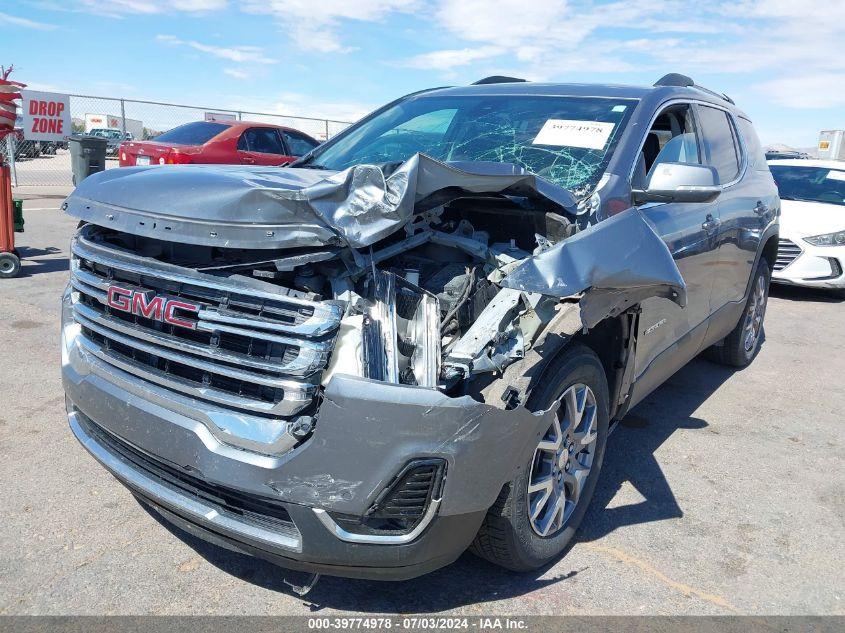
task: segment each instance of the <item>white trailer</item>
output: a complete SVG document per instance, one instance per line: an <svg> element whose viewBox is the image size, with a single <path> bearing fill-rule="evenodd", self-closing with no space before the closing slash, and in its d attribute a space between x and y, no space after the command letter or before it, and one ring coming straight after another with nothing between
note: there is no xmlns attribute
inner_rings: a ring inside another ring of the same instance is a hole
<svg viewBox="0 0 845 633"><path fill-rule="evenodd" d="M845 160L845 130L825 130L820 132L818 147L818 154L820 159L835 160Z"/></svg>
<svg viewBox="0 0 845 633"><path fill-rule="evenodd" d="M94 129L114 129L124 131L131 133L134 138L140 140L143 138L143 121L126 118L125 121L119 116L104 114L99 114L85 113L85 132L87 133Z"/></svg>

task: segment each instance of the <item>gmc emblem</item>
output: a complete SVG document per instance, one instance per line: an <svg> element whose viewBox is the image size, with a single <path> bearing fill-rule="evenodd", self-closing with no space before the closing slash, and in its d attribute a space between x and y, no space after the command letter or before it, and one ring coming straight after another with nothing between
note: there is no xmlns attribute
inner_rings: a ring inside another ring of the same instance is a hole
<svg viewBox="0 0 845 633"><path fill-rule="evenodd" d="M176 310L198 314L200 305L176 299L170 299L163 296L156 295L150 291L131 289L113 285L108 287L107 298L107 303L109 307L136 315L160 321L176 326L191 329L196 329L196 323L180 318L174 314Z"/></svg>

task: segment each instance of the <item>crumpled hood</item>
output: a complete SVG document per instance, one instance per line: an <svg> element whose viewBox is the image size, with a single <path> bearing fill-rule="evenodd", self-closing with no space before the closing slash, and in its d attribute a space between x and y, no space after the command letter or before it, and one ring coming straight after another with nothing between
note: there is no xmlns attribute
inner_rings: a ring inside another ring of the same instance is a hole
<svg viewBox="0 0 845 633"><path fill-rule="evenodd" d="M64 208L70 215L89 222L143 236L195 244L237 248L288 248L346 244L354 248L366 247L398 230L418 212L466 195L476 193L503 193L545 199L572 211L576 202L568 191L511 165L480 163L446 164L417 153L388 175L379 165L360 165L338 172L300 168L254 167L227 165L158 166L113 169L87 177L67 199Z"/></svg>

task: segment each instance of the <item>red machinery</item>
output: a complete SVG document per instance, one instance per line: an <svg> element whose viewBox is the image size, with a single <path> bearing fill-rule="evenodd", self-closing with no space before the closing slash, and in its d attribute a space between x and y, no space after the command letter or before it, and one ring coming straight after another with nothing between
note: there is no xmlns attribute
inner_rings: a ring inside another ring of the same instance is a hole
<svg viewBox="0 0 845 633"><path fill-rule="evenodd" d="M0 278L16 277L20 270L20 259L15 247L14 232L15 228L14 205L12 197L10 168L6 161L4 153L0 152ZM7 79L13 68L4 69L0 68L0 142L5 141L6 136L13 133L16 116L16 100L21 98L20 89L26 85Z"/></svg>

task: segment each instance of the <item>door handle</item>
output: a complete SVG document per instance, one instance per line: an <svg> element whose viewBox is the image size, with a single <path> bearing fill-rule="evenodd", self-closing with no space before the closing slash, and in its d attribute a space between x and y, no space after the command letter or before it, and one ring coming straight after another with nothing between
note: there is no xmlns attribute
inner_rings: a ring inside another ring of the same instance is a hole
<svg viewBox="0 0 845 633"><path fill-rule="evenodd" d="M721 224L721 220L712 216L712 214L708 214L705 221L701 225L705 231L711 231L718 228Z"/></svg>
<svg viewBox="0 0 845 633"><path fill-rule="evenodd" d="M250 157L245 157L241 160L246 164L254 164L256 160Z"/></svg>
<svg viewBox="0 0 845 633"><path fill-rule="evenodd" d="M761 215L765 215L769 210L768 206L761 201L757 201L757 203L753 210L756 214Z"/></svg>

